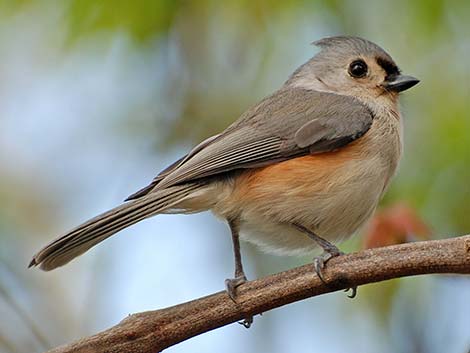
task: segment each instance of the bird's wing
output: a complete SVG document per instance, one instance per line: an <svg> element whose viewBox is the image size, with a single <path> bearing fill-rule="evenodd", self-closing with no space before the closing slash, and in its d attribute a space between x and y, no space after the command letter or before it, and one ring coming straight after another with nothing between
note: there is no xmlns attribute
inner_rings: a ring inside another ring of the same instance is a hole
<svg viewBox="0 0 470 353"><path fill-rule="evenodd" d="M373 120L373 114L366 106L353 97L296 88L291 88L278 91L265 99L248 111L222 133L211 138L199 145L185 157L158 176L142 195L150 191L238 169L260 167L284 160L312 153L328 152L342 147L365 134L369 129Z"/></svg>

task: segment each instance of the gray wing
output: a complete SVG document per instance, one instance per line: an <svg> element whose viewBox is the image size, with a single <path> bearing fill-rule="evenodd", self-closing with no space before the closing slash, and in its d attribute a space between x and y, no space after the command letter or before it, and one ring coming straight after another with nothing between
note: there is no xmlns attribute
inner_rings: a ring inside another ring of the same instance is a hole
<svg viewBox="0 0 470 353"><path fill-rule="evenodd" d="M353 97L295 88L281 90L266 98L249 110L223 132L205 141L188 154L157 177L152 184L141 190L150 191L238 169L260 167L284 160L312 153L328 152L342 147L365 134L369 129L373 120L373 114L367 107Z"/></svg>

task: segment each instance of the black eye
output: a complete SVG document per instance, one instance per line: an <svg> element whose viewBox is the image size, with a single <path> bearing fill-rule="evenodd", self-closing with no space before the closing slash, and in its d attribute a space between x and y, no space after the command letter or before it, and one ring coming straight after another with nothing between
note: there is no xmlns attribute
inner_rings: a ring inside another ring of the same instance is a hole
<svg viewBox="0 0 470 353"><path fill-rule="evenodd" d="M368 68L366 63L362 60L355 60L350 64L349 69L349 74L355 78L359 78L364 77L367 73Z"/></svg>

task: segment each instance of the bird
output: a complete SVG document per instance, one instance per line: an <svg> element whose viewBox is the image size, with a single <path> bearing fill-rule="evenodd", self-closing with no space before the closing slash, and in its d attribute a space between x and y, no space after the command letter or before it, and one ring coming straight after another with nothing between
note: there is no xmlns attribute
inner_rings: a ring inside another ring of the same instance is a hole
<svg viewBox="0 0 470 353"><path fill-rule="evenodd" d="M305 255L324 250L314 258L315 271L323 281L322 271L329 259L343 254L335 243L356 233L372 215L396 172L403 149L403 126L398 99L400 93L416 85L420 81L412 76L404 75L389 54L374 42L355 36L334 36L321 39L312 43L319 48L318 53L294 71L280 88L250 108L223 131L205 140L158 174L149 185L129 196L124 203L87 221L52 241L34 255L28 267L37 266L47 271L60 267L121 230L152 216L170 213L196 213L210 210L214 215L228 222L232 239L235 265L234 277L225 281L226 290L232 299L236 300L236 288L248 280L243 268L239 239L255 244L265 252L281 255Z"/></svg>

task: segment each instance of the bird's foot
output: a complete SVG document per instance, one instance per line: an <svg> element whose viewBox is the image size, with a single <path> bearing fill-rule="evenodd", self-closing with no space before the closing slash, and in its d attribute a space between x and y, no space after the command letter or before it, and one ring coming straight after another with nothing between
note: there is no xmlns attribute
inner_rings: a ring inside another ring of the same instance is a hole
<svg viewBox="0 0 470 353"><path fill-rule="evenodd" d="M243 326L248 329L249 328L250 328L253 322L253 316L250 316L246 318L242 321L240 321L237 323Z"/></svg>
<svg viewBox="0 0 470 353"><path fill-rule="evenodd" d="M225 285L227 293L231 299L235 302L236 302L236 288L246 282L247 282L246 276L242 275L231 279L226 279L225 281Z"/></svg>
<svg viewBox="0 0 470 353"><path fill-rule="evenodd" d="M318 276L322 282L327 283L323 275L323 270L326 264L331 258L339 256L344 255L344 252L343 252L333 244L329 243L328 246L323 247L324 251L322 254L314 258L313 262L315 271ZM350 298L354 298L357 293L357 286L345 289L345 293L351 290L351 292L348 296Z"/></svg>
<svg viewBox="0 0 470 353"><path fill-rule="evenodd" d="M245 275L241 275L234 278L225 280L225 285L227 293L232 300L236 303L236 288L246 282L247 282L246 276ZM247 316L243 321L237 322L242 325L246 328L250 328L253 322L253 316Z"/></svg>

